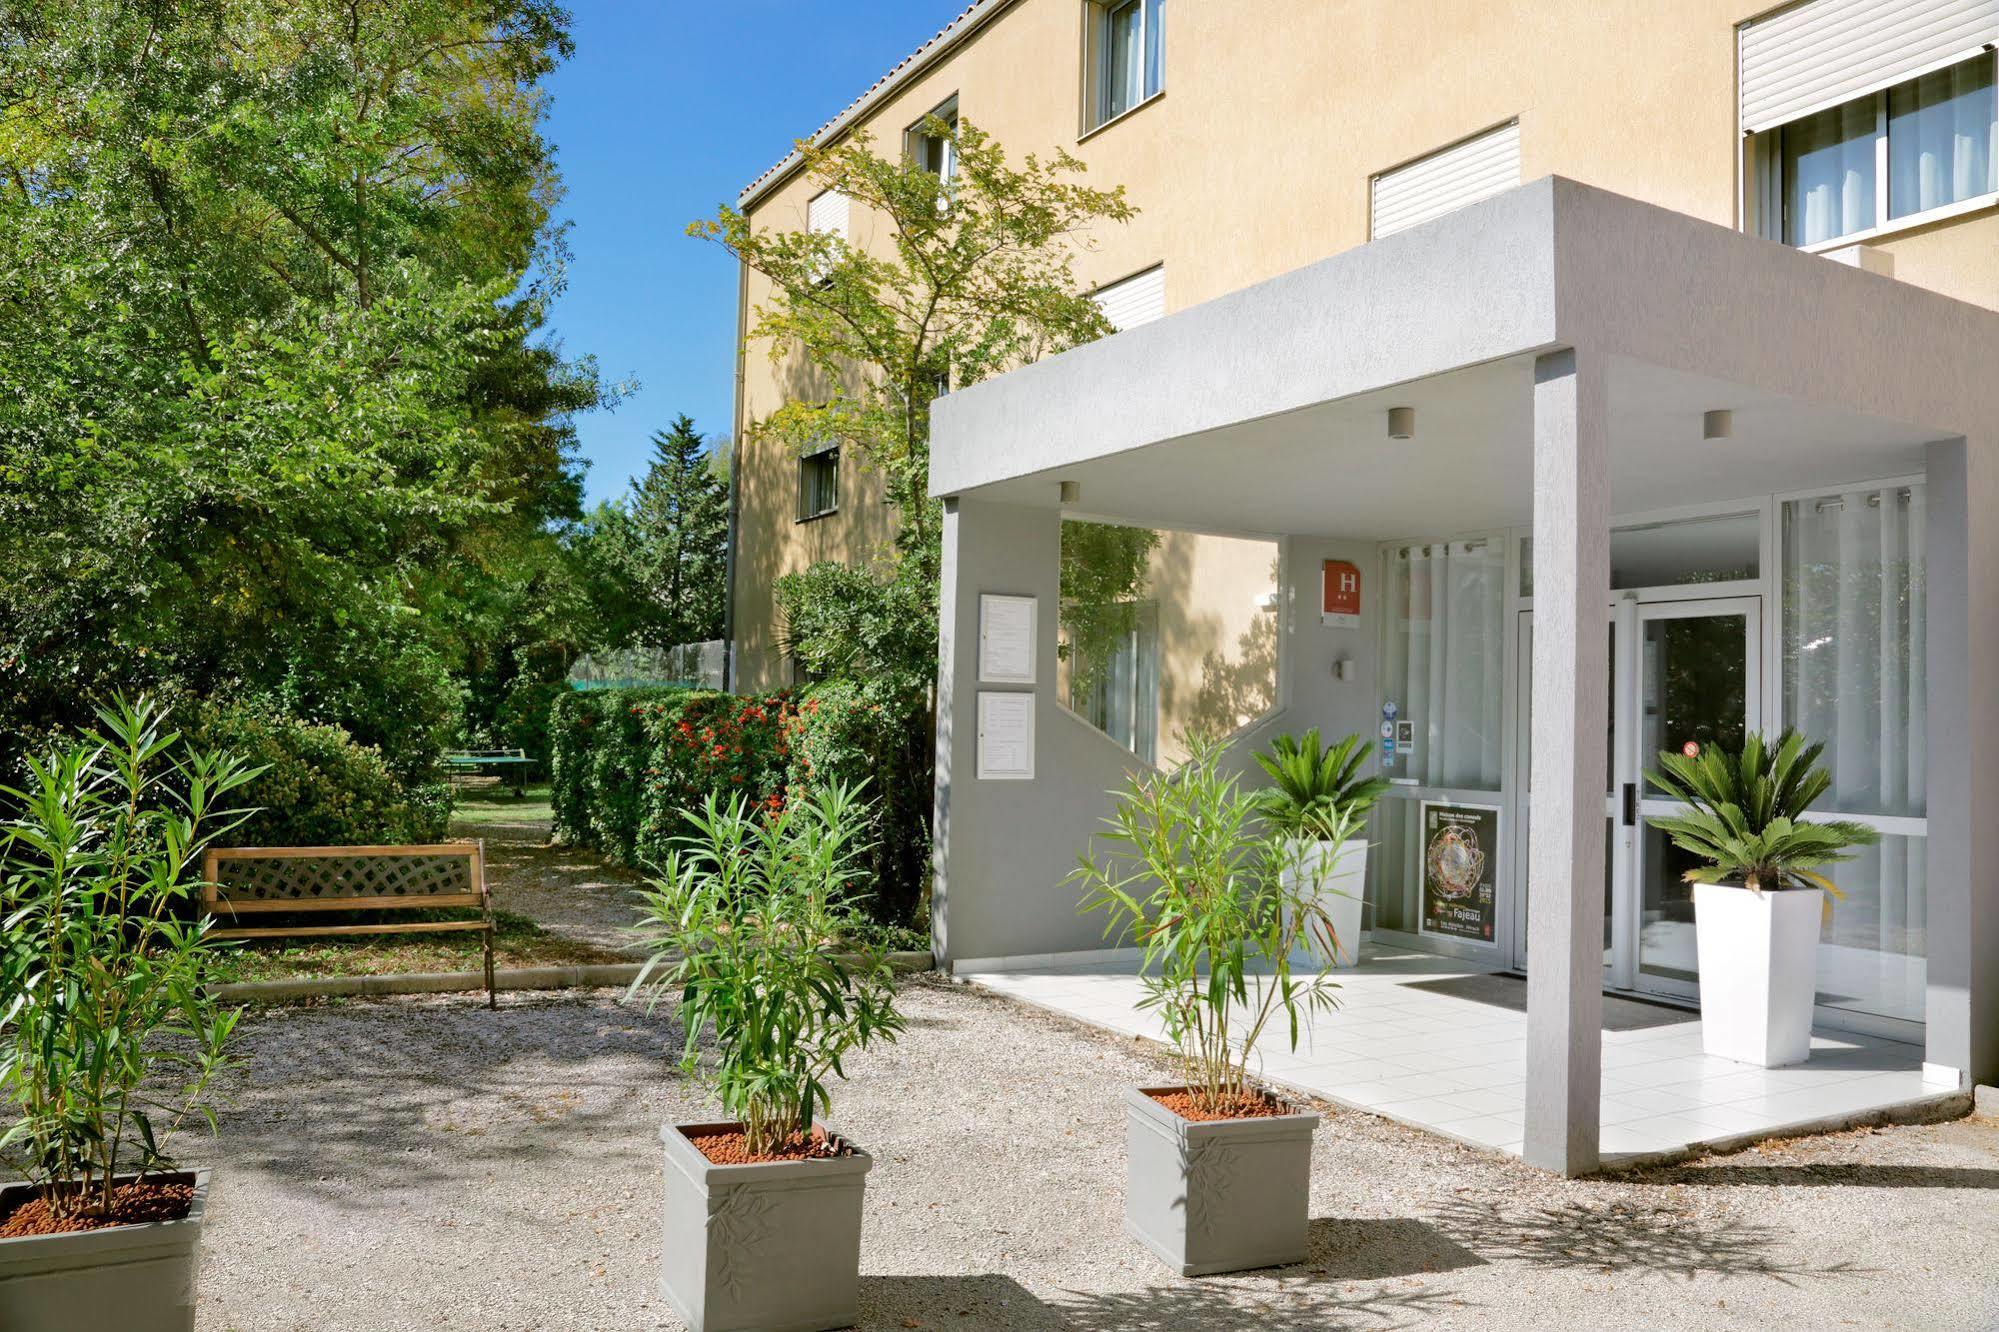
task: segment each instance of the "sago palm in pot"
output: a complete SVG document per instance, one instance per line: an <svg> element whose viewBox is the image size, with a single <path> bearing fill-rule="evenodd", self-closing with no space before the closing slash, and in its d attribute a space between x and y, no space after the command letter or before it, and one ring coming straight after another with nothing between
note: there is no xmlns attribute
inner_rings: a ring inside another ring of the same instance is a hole
<svg viewBox="0 0 1999 1332"><path fill-rule="evenodd" d="M1806 818L1832 778L1819 761L1825 747L1788 729L1774 741L1752 733L1737 754L1715 747L1693 754L1664 752L1649 780L1662 794L1686 806L1685 811L1651 820L1676 846L1705 862L1684 874L1694 891L1704 1049L1711 1055L1772 1067L1802 1062L1809 1056L1817 945L1822 919L1841 892L1819 870L1851 858L1851 849L1878 841L1878 832L1854 821Z"/></svg>

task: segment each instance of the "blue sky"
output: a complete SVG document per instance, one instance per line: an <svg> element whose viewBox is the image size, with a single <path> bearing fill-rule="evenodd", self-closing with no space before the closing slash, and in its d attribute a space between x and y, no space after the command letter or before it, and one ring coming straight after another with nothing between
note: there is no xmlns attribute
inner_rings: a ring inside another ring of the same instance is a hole
<svg viewBox="0 0 1999 1332"><path fill-rule="evenodd" d="M684 410L706 434L727 434L731 424L736 279L733 263L721 250L682 235L686 222L708 214L785 153L793 139L815 128L963 9L961 0L572 0L576 55L548 80L553 104L545 132L556 147L567 194L559 214L571 222L568 288L554 309L552 331L569 355L595 354L608 380L638 379L640 388L613 412L589 414L578 421L590 502L617 495L647 460L649 435Z"/></svg>

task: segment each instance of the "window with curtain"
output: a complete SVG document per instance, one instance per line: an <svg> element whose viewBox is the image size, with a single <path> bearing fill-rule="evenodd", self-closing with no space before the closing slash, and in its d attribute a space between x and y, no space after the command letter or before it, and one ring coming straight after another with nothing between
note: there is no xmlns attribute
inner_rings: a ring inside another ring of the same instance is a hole
<svg viewBox="0 0 1999 1332"><path fill-rule="evenodd" d="M1895 88L1889 93L1889 216L1897 218L1938 208L1999 190L1994 157L1995 117L1999 117L1999 97L1995 96L1994 65L1990 59L1980 59L1926 75Z"/></svg>
<svg viewBox="0 0 1999 1332"><path fill-rule="evenodd" d="M1383 704L1394 703L1399 720L1414 723L1415 753L1397 754L1383 775L1412 778L1424 786L1496 790L1501 787L1504 662L1505 563L1503 542L1496 539L1415 544L1391 549L1385 563L1382 675Z"/></svg>
<svg viewBox="0 0 1999 1332"><path fill-rule="evenodd" d="M1781 196L1782 236L1787 243L1809 247L1999 193L1999 87L1994 55L1988 52L1754 135L1750 148L1766 191L1774 184Z"/></svg>
<svg viewBox="0 0 1999 1332"><path fill-rule="evenodd" d="M1782 128L1782 155L1786 197L1785 240L1792 245L1810 245L1876 225L1876 144L1879 134L1876 99L1872 96L1818 113Z"/></svg>
<svg viewBox="0 0 1999 1332"><path fill-rule="evenodd" d="M1820 808L1861 815L1921 818L1926 810L1927 730L1924 645L1926 629L1924 487L1920 485L1853 488L1784 505L1782 655L1784 722L1826 746L1823 760L1833 779ZM1827 872L1846 897L1835 904L1823 931L1819 967L1820 1002L1885 1016L1922 1019L1926 907L1925 838L1895 834Z"/></svg>
<svg viewBox="0 0 1999 1332"><path fill-rule="evenodd" d="M1093 88L1088 102L1093 112L1091 128L1109 122L1160 92L1163 87L1164 0L1112 0L1091 6L1095 16Z"/></svg>

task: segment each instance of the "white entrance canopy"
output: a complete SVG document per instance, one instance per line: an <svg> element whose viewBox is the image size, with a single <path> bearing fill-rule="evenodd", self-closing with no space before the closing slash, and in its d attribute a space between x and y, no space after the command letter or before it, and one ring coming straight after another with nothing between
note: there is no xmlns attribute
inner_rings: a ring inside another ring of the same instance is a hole
<svg viewBox="0 0 1999 1332"><path fill-rule="evenodd" d="M1054 701L1058 534L1066 485L1075 515L1199 532L1372 539L1531 525L1534 549L1528 1098L1525 1157L1569 1173L1596 1165L1607 651L1608 533L1615 516L1818 483L1915 473L1927 477L1928 881L1927 1060L1954 1080L1999 1077L1999 879L1973 852L1972 828L1999 788L1999 552L1999 313L1555 177L949 396L935 406L931 491L946 500L934 922L944 961L1063 952L1095 943L1062 881L1093 832L1124 759ZM1034 595L1039 605L1031 780L974 779L979 594ZM1388 408L1415 408L1413 438L1389 438ZM1703 415L1731 411L1727 438L1703 440Z"/></svg>

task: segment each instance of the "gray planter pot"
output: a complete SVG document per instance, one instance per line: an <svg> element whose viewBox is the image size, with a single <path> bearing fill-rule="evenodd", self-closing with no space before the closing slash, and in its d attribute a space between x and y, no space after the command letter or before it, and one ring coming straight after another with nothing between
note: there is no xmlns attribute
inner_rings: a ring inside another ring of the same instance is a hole
<svg viewBox="0 0 1999 1332"><path fill-rule="evenodd" d="M1320 1117L1314 1112L1225 1121L1189 1122L1159 1103L1152 1094L1181 1088L1125 1089L1128 1155L1125 1222L1127 1232L1184 1277L1298 1263L1307 1256L1311 1142Z"/></svg>
<svg viewBox="0 0 1999 1332"><path fill-rule="evenodd" d="M0 1327L9 1332L190 1332L194 1328L199 1244L209 1183L208 1170L191 1171L195 1189L191 1212L181 1220L120 1226L91 1231L0 1240ZM8 1211L30 1188L17 1184L0 1190L0 1215Z"/></svg>
<svg viewBox="0 0 1999 1332"><path fill-rule="evenodd" d="M660 1289L663 1298L695 1332L812 1332L852 1326L857 1320L859 1253L865 1177L873 1162L865 1152L824 1160L719 1166L708 1161L686 1136L737 1128L734 1123L663 1125L665 1193Z"/></svg>

